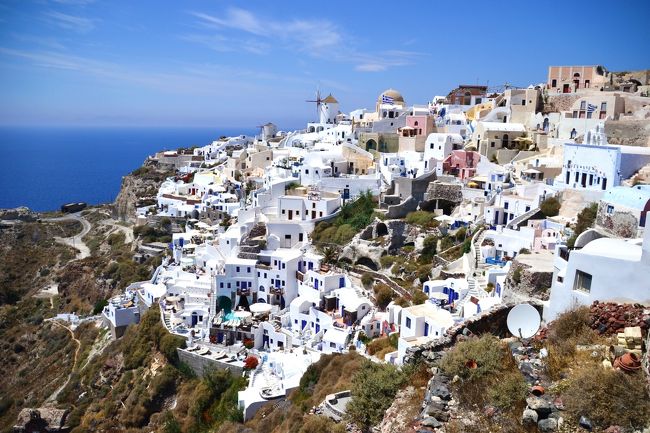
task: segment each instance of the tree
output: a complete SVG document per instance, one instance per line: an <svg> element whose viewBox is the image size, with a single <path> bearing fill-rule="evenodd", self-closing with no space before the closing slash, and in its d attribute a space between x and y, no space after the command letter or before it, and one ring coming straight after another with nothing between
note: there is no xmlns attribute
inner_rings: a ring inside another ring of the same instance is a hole
<svg viewBox="0 0 650 433"><path fill-rule="evenodd" d="M549 197L543 201L540 205L540 209L543 214L547 217L552 217L558 215L561 205L559 200L555 197Z"/></svg>
<svg viewBox="0 0 650 433"><path fill-rule="evenodd" d="M429 298L428 297L423 291L419 290L418 290L414 293L413 298L413 304L416 305L422 304L426 302Z"/></svg>
<svg viewBox="0 0 650 433"><path fill-rule="evenodd" d="M567 241L567 245L572 249L578 236L585 231L593 226L596 219L598 207L598 203L592 203L587 207L585 208L578 214L573 236Z"/></svg>

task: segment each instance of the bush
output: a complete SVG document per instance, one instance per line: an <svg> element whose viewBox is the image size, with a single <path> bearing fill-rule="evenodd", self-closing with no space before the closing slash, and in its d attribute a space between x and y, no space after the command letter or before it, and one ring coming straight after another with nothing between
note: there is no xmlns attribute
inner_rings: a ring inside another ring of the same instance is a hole
<svg viewBox="0 0 650 433"><path fill-rule="evenodd" d="M499 340L499 339L491 335L487 334L477 339L468 340L456 344L453 349L447 352L441 361L440 366L444 373L451 377L458 375L462 379L472 379L485 377L504 370L504 360L508 354L507 350ZM477 367L472 369L466 366L468 360L476 361Z"/></svg>
<svg viewBox="0 0 650 433"><path fill-rule="evenodd" d="M363 430L379 423L383 419L384 413L390 406L397 392L406 380L406 375L390 364L376 364L366 360L352 380L351 392L352 398L347 407L347 418Z"/></svg>
<svg viewBox="0 0 650 433"><path fill-rule="evenodd" d="M440 224L435 219L435 214L431 212L423 211L415 211L407 214L405 219L407 223L425 228L433 228L438 226Z"/></svg>
<svg viewBox="0 0 650 433"><path fill-rule="evenodd" d="M525 248L521 248L518 253L519 254L531 254L531 251L529 249Z"/></svg>
<svg viewBox="0 0 650 433"><path fill-rule="evenodd" d="M552 217L558 215L561 205L559 200L555 197L549 197L543 201L540 205L540 209L543 214L547 217Z"/></svg>
<svg viewBox="0 0 650 433"><path fill-rule="evenodd" d="M491 386L488 392L490 402L496 407L503 410L506 410L525 400L529 393L528 386L521 373L517 371L512 371L497 379L495 383Z"/></svg>
<svg viewBox="0 0 650 433"><path fill-rule="evenodd" d="M430 261L435 255L437 251L437 247L438 239L436 236L430 235L425 238L423 242L423 248L421 253L422 257L426 257Z"/></svg>
<svg viewBox="0 0 650 433"><path fill-rule="evenodd" d="M383 268L387 268L392 266L398 259L398 257L390 255L380 256L380 263Z"/></svg>
<svg viewBox="0 0 650 433"><path fill-rule="evenodd" d="M520 267L517 267L513 270L512 275L512 280L517 284L519 284L521 281L522 271Z"/></svg>
<svg viewBox="0 0 650 433"><path fill-rule="evenodd" d="M104 307L108 305L108 300L104 299L99 299L95 304L93 310L93 314L95 315L99 314L103 311Z"/></svg>
<svg viewBox="0 0 650 433"><path fill-rule="evenodd" d="M367 288L371 287L373 282L374 282L374 278L372 274L368 273L364 273L361 278L362 283L365 288Z"/></svg>
<svg viewBox="0 0 650 433"><path fill-rule="evenodd" d="M429 298L428 297L423 291L419 290L418 290L414 293L412 301L414 305L417 305L425 303Z"/></svg>
<svg viewBox="0 0 650 433"><path fill-rule="evenodd" d="M576 356L576 345L581 344L590 344L595 342L598 338L596 332L590 328L590 314L589 307L580 307L565 312L558 316L554 321L549 324L547 349L548 351L548 356L545 361L546 370L551 378L559 378L563 372L574 364Z"/></svg>
<svg viewBox="0 0 650 433"><path fill-rule="evenodd" d="M576 420L581 416L585 416L591 420L597 428L606 428L611 425L618 425L633 429L643 429L650 421L650 406L644 386L645 381L642 373L633 374L629 375L618 371L599 368L596 373L592 367L579 369L569 380L567 390L561 395L567 410Z"/></svg>
<svg viewBox="0 0 650 433"><path fill-rule="evenodd" d="M384 283L377 283L374 287L376 301L377 305L381 310L385 310L385 309L392 300L394 296L393 290Z"/></svg>

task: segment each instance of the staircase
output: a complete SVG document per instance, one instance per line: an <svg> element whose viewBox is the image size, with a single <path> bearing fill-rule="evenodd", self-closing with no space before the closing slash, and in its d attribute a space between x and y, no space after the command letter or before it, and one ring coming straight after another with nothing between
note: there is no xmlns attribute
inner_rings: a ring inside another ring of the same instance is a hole
<svg viewBox="0 0 650 433"><path fill-rule="evenodd" d="M262 250L260 245L266 234L266 226L262 223L257 223L250 231L239 247L238 257L244 259L257 259L257 255Z"/></svg>
<svg viewBox="0 0 650 433"><path fill-rule="evenodd" d="M525 213L513 219L509 222L508 222L506 226L507 228L516 229L520 224L529 219L538 212L541 211L539 207L532 209Z"/></svg>

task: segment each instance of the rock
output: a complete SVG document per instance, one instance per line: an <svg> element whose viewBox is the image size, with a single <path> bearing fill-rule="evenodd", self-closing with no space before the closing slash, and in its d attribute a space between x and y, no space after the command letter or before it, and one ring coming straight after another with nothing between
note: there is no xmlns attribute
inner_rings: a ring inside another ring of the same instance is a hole
<svg viewBox="0 0 650 433"><path fill-rule="evenodd" d="M548 419L543 419L538 422L538 428L542 433L553 432L557 430L558 426L557 420L553 418L546 418Z"/></svg>
<svg viewBox="0 0 650 433"><path fill-rule="evenodd" d="M522 424L526 426L533 425L537 423L538 417L538 413L531 409L525 409L522 416Z"/></svg>
<svg viewBox="0 0 650 433"><path fill-rule="evenodd" d="M526 402L529 409L534 410L538 414L540 418L545 418L551 413L553 409L552 404L548 401L542 398L533 396L526 399Z"/></svg>
<svg viewBox="0 0 650 433"><path fill-rule="evenodd" d="M591 431L593 427L591 422L587 417L583 416L581 416L579 420L579 426L589 431Z"/></svg>
<svg viewBox="0 0 650 433"><path fill-rule="evenodd" d="M444 400L448 400L451 398L451 394L448 389L446 385L439 383L430 388L430 391L433 396L437 396Z"/></svg>
<svg viewBox="0 0 650 433"><path fill-rule="evenodd" d="M623 429L619 426L610 426L603 432L606 433L622 433Z"/></svg>
<svg viewBox="0 0 650 433"><path fill-rule="evenodd" d="M437 428L442 427L443 424L433 417L427 417L421 421L421 425L426 427Z"/></svg>
<svg viewBox="0 0 650 433"><path fill-rule="evenodd" d="M424 416L431 416L443 421L447 421L449 416L446 411L446 404L439 402L432 402L426 406L423 412ZM445 417L447 419L441 419Z"/></svg>

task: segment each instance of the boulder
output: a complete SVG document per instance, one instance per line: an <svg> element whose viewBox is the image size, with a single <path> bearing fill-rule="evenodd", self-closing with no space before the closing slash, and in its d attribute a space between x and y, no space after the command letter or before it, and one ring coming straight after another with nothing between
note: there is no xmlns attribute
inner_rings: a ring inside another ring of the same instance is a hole
<svg viewBox="0 0 650 433"><path fill-rule="evenodd" d="M427 417L421 421L421 425L426 427L437 428L442 427L443 424L433 417Z"/></svg>
<svg viewBox="0 0 650 433"><path fill-rule="evenodd" d="M539 418L546 418L553 410L552 404L548 401L542 398L533 396L526 399L527 407L530 409L535 411L539 416Z"/></svg>
<svg viewBox="0 0 650 433"><path fill-rule="evenodd" d="M434 383L430 388L431 395L440 397L443 400L450 400L451 398L451 394L447 386L441 383Z"/></svg>
<svg viewBox="0 0 650 433"><path fill-rule="evenodd" d="M538 418L538 413L531 409L525 409L522 416L522 423L524 426L528 426L532 425L537 424Z"/></svg>
<svg viewBox="0 0 650 433"><path fill-rule="evenodd" d="M556 419L552 418L546 418L548 419L543 419L538 422L538 429L543 433L553 432L557 430L558 426L558 423Z"/></svg>

